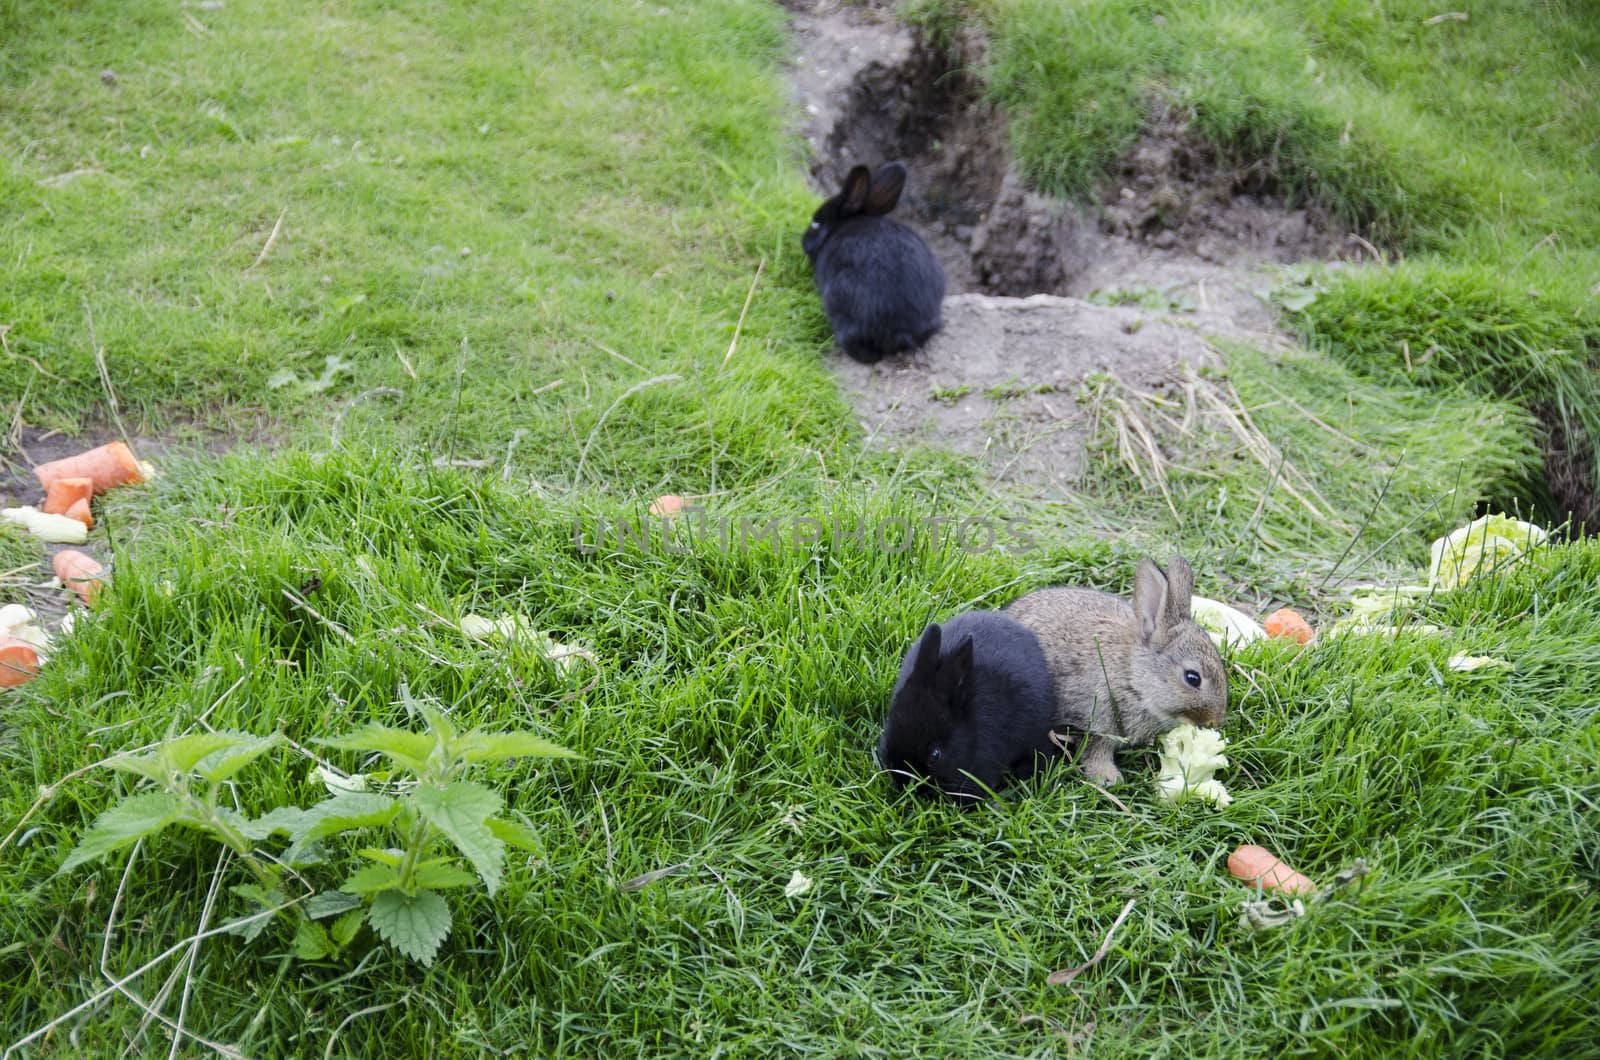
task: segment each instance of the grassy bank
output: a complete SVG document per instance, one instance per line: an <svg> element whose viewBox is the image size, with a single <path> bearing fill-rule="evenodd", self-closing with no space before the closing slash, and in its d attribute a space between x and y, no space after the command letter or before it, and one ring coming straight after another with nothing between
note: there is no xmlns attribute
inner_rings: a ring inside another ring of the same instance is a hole
<svg viewBox="0 0 1600 1060"><path fill-rule="evenodd" d="M911 15L944 32L966 20L983 25L993 36L986 81L1009 113L1019 160L1034 182L1064 195L1087 195L1151 120L1152 110L1172 109L1231 163L1257 166L1291 198L1313 198L1381 243L1456 252L1464 240L1485 247L1554 231L1565 245L1600 246L1600 185L1592 123L1597 91L1588 70L1600 49L1600 30L1580 4L1483 3L1461 18L1409 0L1370 4L1152 3L1142 0L1087 4L1026 0L929 0L909 7Z"/></svg>
<svg viewBox="0 0 1600 1060"><path fill-rule="evenodd" d="M1600 60L1600 25L1582 4L1492 2L1454 13L1409 0L1371 4L1056 2L1050 0L920 0L906 10L936 34L976 25L991 39L982 77L1010 119L1013 145L1024 172L1040 186L1072 198L1096 198L1109 171L1142 134L1175 124L1213 148L1221 165L1293 202L1313 202L1404 262L1321 277L1323 297L1299 304L1296 318L1307 339L1369 377L1508 398L1536 411L1578 451L1577 468L1552 471L1573 478L1581 515L1600 493L1600 389L1600 146L1592 127L1600 96L1592 71Z"/></svg>

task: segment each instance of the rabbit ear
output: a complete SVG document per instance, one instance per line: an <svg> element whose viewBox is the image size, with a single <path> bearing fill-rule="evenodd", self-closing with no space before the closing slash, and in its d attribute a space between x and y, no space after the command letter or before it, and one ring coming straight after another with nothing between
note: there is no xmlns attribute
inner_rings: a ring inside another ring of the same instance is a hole
<svg viewBox="0 0 1600 1060"><path fill-rule="evenodd" d="M1133 594L1133 605L1139 625L1141 638L1144 642L1154 644L1162 641L1168 627L1167 614L1169 587L1167 577L1151 559L1143 558L1138 565Z"/></svg>
<svg viewBox="0 0 1600 1060"><path fill-rule="evenodd" d="M871 187L871 174L866 166L858 165L851 169L845 180L841 196L841 211L847 215L861 212L865 206Z"/></svg>
<svg viewBox="0 0 1600 1060"><path fill-rule="evenodd" d="M942 633L939 624L930 624L925 630L918 643L911 673L911 680L917 684L926 685L931 684L939 670Z"/></svg>
<svg viewBox="0 0 1600 1060"><path fill-rule="evenodd" d="M965 693L970 686L974 662L974 643L971 634L963 637L942 661L939 678L950 695L949 704L957 714L966 713L970 705Z"/></svg>
<svg viewBox="0 0 1600 1060"><path fill-rule="evenodd" d="M1166 569L1167 593L1165 608L1165 619L1168 626L1176 625L1191 618L1191 601L1194 582L1194 575L1191 567L1180 554L1175 554Z"/></svg>
<svg viewBox="0 0 1600 1060"><path fill-rule="evenodd" d="M866 200L865 213L875 215L887 214L895 207L902 192L907 178L907 169L902 163L892 162L881 166L872 177L870 192Z"/></svg>

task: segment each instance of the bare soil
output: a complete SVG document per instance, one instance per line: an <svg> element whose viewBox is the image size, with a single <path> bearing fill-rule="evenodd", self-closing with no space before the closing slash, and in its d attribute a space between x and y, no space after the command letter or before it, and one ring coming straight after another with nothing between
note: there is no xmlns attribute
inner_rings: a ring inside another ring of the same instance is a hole
<svg viewBox="0 0 1600 1060"><path fill-rule="evenodd" d="M1277 193L1274 175L1263 165L1228 167L1212 147L1191 131L1181 115L1152 103L1150 124L1101 189L1101 227L1104 232L1160 250L1180 250L1215 264L1264 261L1286 263L1314 259L1327 260L1355 258L1363 252L1364 244L1342 229L1319 206L1288 207Z"/></svg>
<svg viewBox="0 0 1600 1060"><path fill-rule="evenodd" d="M1077 399L1084 382L1095 373L1110 373L1141 390L1167 392L1177 365L1217 366L1220 359L1197 331L1131 307L1098 306L1076 299L1041 293L1022 299L965 292L946 298L947 326L914 357L890 359L870 367L842 358L837 365L842 382L854 397L871 445L937 444L977 459L991 475L1024 493L1044 496L1071 492L1086 463L1092 411Z"/></svg>
<svg viewBox="0 0 1600 1060"><path fill-rule="evenodd" d="M12 439L0 440L0 507L42 504L43 490L32 470L38 465L84 452L123 437L115 428L106 424L94 424L78 434L22 426ZM231 434L191 429L180 435L136 434L128 441L137 459L160 466L162 459L171 456L203 453L220 456L240 444L266 444L271 440L263 424L258 423L239 434Z"/></svg>

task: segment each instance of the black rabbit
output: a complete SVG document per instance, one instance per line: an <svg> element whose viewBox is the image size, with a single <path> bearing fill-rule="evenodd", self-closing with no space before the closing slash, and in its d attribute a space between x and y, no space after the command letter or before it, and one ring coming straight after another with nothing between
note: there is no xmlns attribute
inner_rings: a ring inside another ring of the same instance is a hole
<svg viewBox="0 0 1600 1060"><path fill-rule="evenodd" d="M927 628L903 661L878 749L879 762L899 785L924 778L952 798L975 801L1000 787L1008 773L1026 777L1042 760L1061 753L1049 734L1056 712L1056 700L1051 672L1037 637L1026 627L1001 612L968 612Z"/></svg>
<svg viewBox="0 0 1600 1060"><path fill-rule="evenodd" d="M849 172L839 193L821 204L802 240L838 346L854 359L866 363L922 345L942 327L941 306L946 284L943 269L921 236L886 216L898 202L908 174L901 162L883 164L874 175L859 164Z"/></svg>

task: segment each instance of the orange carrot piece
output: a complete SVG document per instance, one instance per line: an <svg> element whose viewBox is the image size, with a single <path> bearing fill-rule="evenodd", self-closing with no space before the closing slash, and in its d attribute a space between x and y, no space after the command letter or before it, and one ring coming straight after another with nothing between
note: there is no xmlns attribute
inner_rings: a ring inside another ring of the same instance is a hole
<svg viewBox="0 0 1600 1060"><path fill-rule="evenodd" d="M1231 875L1248 883L1289 895L1307 894L1315 890L1315 885L1309 878L1295 871L1262 846L1245 844L1238 847L1228 858L1227 867Z"/></svg>
<svg viewBox="0 0 1600 1060"><path fill-rule="evenodd" d="M74 502L64 514L68 517L83 523L86 528L92 528L94 524L90 503L87 497Z"/></svg>
<svg viewBox="0 0 1600 1060"><path fill-rule="evenodd" d="M52 560L54 572L63 585L73 590L85 604L90 604L103 585L100 576L104 569L96 560L81 551L66 549L55 554Z"/></svg>
<svg viewBox="0 0 1600 1060"><path fill-rule="evenodd" d="M0 688L15 687L25 683L39 672L39 663L37 649L31 644L18 638L6 637L0 639Z"/></svg>
<svg viewBox="0 0 1600 1060"><path fill-rule="evenodd" d="M144 474L129 447L124 442L116 441L81 454L38 465L35 469L35 475L47 491L52 483L64 478L85 477L92 479L96 494L124 484L134 484L144 481Z"/></svg>
<svg viewBox="0 0 1600 1060"><path fill-rule="evenodd" d="M1288 608L1283 608L1272 613L1265 619L1263 626L1269 637L1289 638L1303 644L1311 640L1315 635L1314 630L1298 612Z"/></svg>
<svg viewBox="0 0 1600 1060"><path fill-rule="evenodd" d="M45 514L67 515L73 504L80 500L89 500L95 493L94 482L91 478L79 476L54 479L46 488L46 499L39 509Z"/></svg>
<svg viewBox="0 0 1600 1060"><path fill-rule="evenodd" d="M649 506L648 513L653 516L664 517L677 514L683 509L685 501L683 497L676 495L661 495Z"/></svg>

